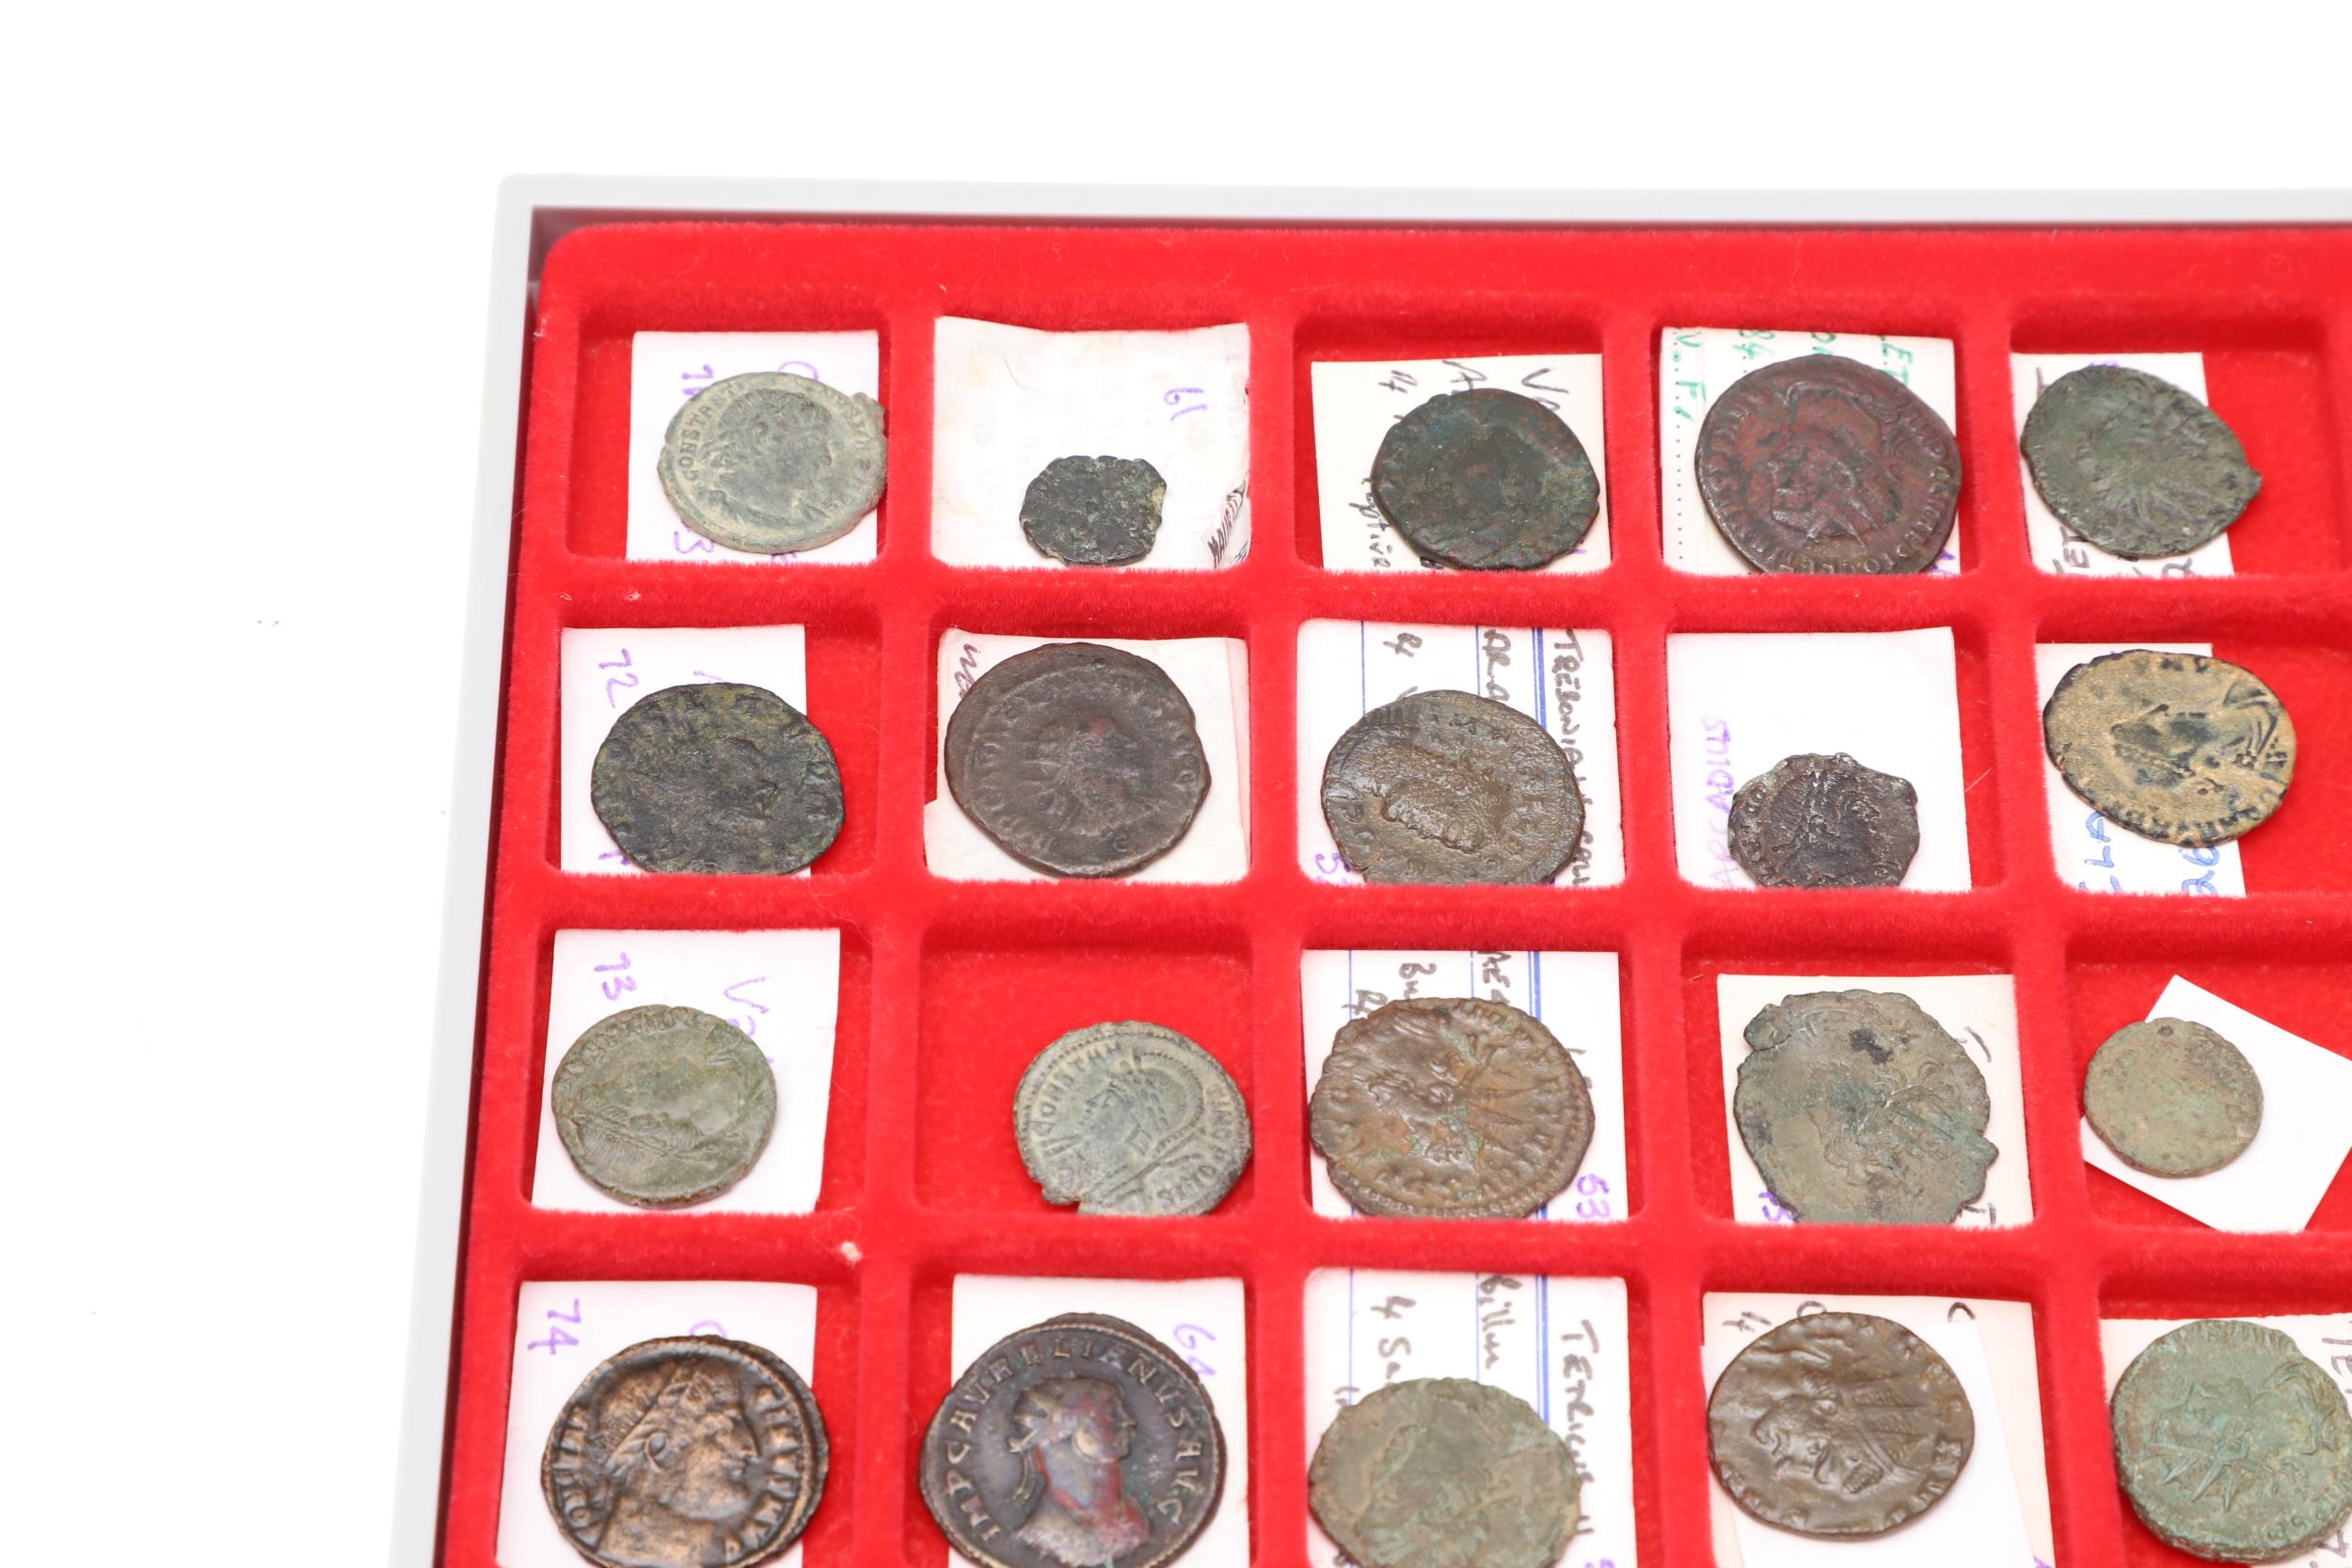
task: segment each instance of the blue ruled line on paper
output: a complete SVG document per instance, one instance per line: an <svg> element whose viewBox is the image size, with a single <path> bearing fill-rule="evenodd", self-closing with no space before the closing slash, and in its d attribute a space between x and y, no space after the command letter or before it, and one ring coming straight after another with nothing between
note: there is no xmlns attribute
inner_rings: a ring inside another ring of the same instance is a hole
<svg viewBox="0 0 2352 1568"><path fill-rule="evenodd" d="M1531 679L1534 711L1534 716L1539 727L1548 730L1546 680L1547 673L1544 654L1543 634L1541 628L1532 628L1534 658Z"/></svg>

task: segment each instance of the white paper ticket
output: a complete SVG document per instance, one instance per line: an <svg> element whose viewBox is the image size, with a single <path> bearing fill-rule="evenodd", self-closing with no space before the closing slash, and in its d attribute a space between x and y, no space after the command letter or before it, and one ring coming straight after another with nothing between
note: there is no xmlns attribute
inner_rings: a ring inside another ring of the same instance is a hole
<svg viewBox="0 0 2352 1568"><path fill-rule="evenodd" d="M2135 561L2112 554L2089 542L2057 516L2041 496L2020 449L2021 483L2029 546L2036 564L2045 572L2061 575L2170 578L2231 576L2233 569L2227 531L2193 550L2172 557ZM2094 365L2122 366L2160 377L2202 402L2207 397L2203 358L2198 352L2100 355L2011 355L2012 407L2020 438L2033 404L2047 386L2068 372Z"/></svg>

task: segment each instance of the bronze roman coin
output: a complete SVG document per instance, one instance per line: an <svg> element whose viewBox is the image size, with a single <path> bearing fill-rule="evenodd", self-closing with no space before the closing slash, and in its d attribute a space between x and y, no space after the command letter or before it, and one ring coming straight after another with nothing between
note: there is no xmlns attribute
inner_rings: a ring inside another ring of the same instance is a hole
<svg viewBox="0 0 2352 1568"><path fill-rule="evenodd" d="M1322 810L1343 859L1370 883L1536 884L1550 881L1575 854L1583 831L1583 804L1571 765L1557 742L1535 721L1499 702L1457 690L1416 691L1368 712L1343 733L1327 758L1321 787Z"/></svg>
<svg viewBox="0 0 2352 1568"><path fill-rule="evenodd" d="M655 872L784 874L805 868L833 844L844 822L841 775L829 741L803 714L771 691L746 684L709 681L655 690L620 715L599 749L591 774L591 804L621 850L637 865Z"/></svg>
<svg viewBox="0 0 2352 1568"><path fill-rule="evenodd" d="M1743 1031L1751 1053L1740 1063L1733 1110L1740 1135L1774 1196L1803 1222L1946 1225L1983 1194L1986 1171L2000 1151L1983 1136L1992 1111L1985 1077L1958 1042L1911 998L1900 993L1855 990L1794 994L1760 1010Z"/></svg>
<svg viewBox="0 0 2352 1568"><path fill-rule="evenodd" d="M2109 819L2145 837L2196 848L2235 839L2265 820L2280 807L2294 772L2297 749L2295 726L2276 694L2251 673L2233 663L2202 656L2138 649L2095 657L2067 672L2044 707L2042 722L2046 752L2072 790Z"/></svg>
<svg viewBox="0 0 2352 1568"><path fill-rule="evenodd" d="M2178 1326L2152 1343L2126 1368L2111 1400L2111 1415L2119 1480L2138 1518L2164 1543L2199 1558L2233 1562L2267 1562L2303 1556L2335 1535L2352 1511L2352 1418L2344 1391L2283 1331L2243 1320L2201 1320Z"/></svg>
<svg viewBox="0 0 2352 1568"><path fill-rule="evenodd" d="M2112 1035L2091 1058L2084 1080L2084 1111L2094 1132L2128 1165L2159 1177L2185 1178L2206 1174L2231 1164L2251 1144L2261 1125L2264 1106L2263 1085L2235 1045L2207 1026L2185 1020L2155 1019L2128 1024Z"/></svg>
<svg viewBox="0 0 2352 1568"><path fill-rule="evenodd" d="M1728 834L1733 858L1760 887L1892 887L1899 883L1920 844L1915 788L1905 779L1867 768L1845 753L1790 755L1739 788L1731 805Z"/></svg>
<svg viewBox="0 0 2352 1568"><path fill-rule="evenodd" d="M1371 495L1382 515L1424 559L1468 569L1533 569L1566 554L1582 540L1597 515L1600 494L1598 480L1580 438L1559 416L1536 400L1507 390L1483 388L1431 397L1392 424L1379 447L1371 474Z"/></svg>
<svg viewBox="0 0 2352 1568"><path fill-rule="evenodd" d="M1541 1022L1506 1004L1472 999L1412 998L1387 1005L1340 1029L1311 1099L1311 1138L1327 1159L1333 1185L1358 1209L1375 1215L1524 1217L1565 1191L1589 1148L1596 1121L1588 1084L1567 1052Z"/></svg>
<svg viewBox="0 0 2352 1568"><path fill-rule="evenodd" d="M1754 1339L1724 1369L1711 1390L1708 1410L1710 1457L1719 1481L1739 1507L1769 1525L1813 1537L1850 1538L1882 1535L1930 1509L1948 1492L1972 1456L1976 1426L1970 1402L1948 1364L1925 1341L1893 1320L1868 1314L1824 1311L1785 1322Z"/></svg>
<svg viewBox="0 0 2352 1568"><path fill-rule="evenodd" d="M1579 1475L1565 1444L1525 1402L1496 1386L1463 1379L1409 1379L1381 1386L1340 1411L1318 1443L1309 1472L1310 1504L1320 1525L1358 1568L1549 1568L1562 1554L1579 1521Z"/></svg>
<svg viewBox="0 0 2352 1568"><path fill-rule="evenodd" d="M1073 1204L1087 1214L1194 1215L1209 1212L1227 1195L1248 1160L1252 1141L1247 1109L1239 1089L1216 1059L1186 1037L1157 1024L1132 1022L1100 1023L1063 1035L1033 1058L1015 1093L1014 1128L1025 1164L1050 1203Z"/></svg>
<svg viewBox="0 0 2352 1568"><path fill-rule="evenodd" d="M772 555L806 550L846 535L877 504L887 470L882 407L865 394L848 395L814 380L783 372L755 372L714 381L681 406L666 431L658 473L677 515L694 531L732 548Z"/></svg>
<svg viewBox="0 0 2352 1568"><path fill-rule="evenodd" d="M2185 553L2214 539L2238 518L2262 485L2233 431L2202 403L2157 375L2119 366L2094 365L2063 374L2042 390L2027 416L2020 443L2035 485L2052 512L2086 541L2115 555L2140 560Z"/></svg>
<svg viewBox="0 0 2352 1568"><path fill-rule="evenodd" d="M1935 562L1953 526L1962 468L1956 439L1939 416L1897 378L1837 355L1813 354L1755 369L1736 381L1708 409L1698 433L1695 462L1698 486L1710 515L1733 548L1760 571L1802 573L1915 573Z"/></svg>
<svg viewBox="0 0 2352 1568"><path fill-rule="evenodd" d="M772 1068L750 1037L725 1021L687 1006L644 1006L611 1015L585 1031L564 1054L550 1084L551 1107L559 1137L575 1165L591 1184L619 1200L644 1208L672 1209L701 1203L729 1189L753 1168L765 1147L776 1117L777 1097Z"/></svg>
<svg viewBox="0 0 2352 1568"><path fill-rule="evenodd" d="M1150 552L1162 522L1167 484L1154 466L1138 458L1070 456L1055 459L1028 484L1019 517L1025 538L1043 554L1075 564L1120 564L1140 560Z"/></svg>
<svg viewBox="0 0 2352 1568"><path fill-rule="evenodd" d="M1102 1314L1062 1315L1008 1336L964 1368L930 1422L917 1459L921 1496L953 1548L984 1568L1153 1568L1182 1556L1216 1511L1225 1477L1225 1445L1209 1394L1183 1357L1135 1325Z"/></svg>
<svg viewBox="0 0 2352 1568"><path fill-rule="evenodd" d="M1063 878L1128 875L1169 850L1187 832L1210 785L1209 768L1189 702L1160 666L1130 653L1089 642L1049 643L1007 658L981 674L953 710L943 740L946 783L960 808L992 841L1026 864Z"/></svg>
<svg viewBox="0 0 2352 1568"><path fill-rule="evenodd" d="M574 1393L550 1431L541 1467L542 1492L561 1531L584 1558L606 1568L741 1568L768 1560L787 1548L804 1529L822 1497L828 1468L828 1440L821 1413L808 1386L789 1365L760 1346L707 1337L656 1338L632 1345L596 1368Z"/></svg>

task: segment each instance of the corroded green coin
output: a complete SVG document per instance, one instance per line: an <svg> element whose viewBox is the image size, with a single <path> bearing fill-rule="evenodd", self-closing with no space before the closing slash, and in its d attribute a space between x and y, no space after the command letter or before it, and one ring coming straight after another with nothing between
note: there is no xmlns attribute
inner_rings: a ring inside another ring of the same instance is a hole
<svg viewBox="0 0 2352 1568"><path fill-rule="evenodd" d="M683 1207L716 1197L751 1171L769 1139L776 1116L777 1096L772 1068L750 1037L722 1019L688 1006L644 1006L613 1014L586 1030L565 1053L550 1083L550 1103L560 1140L583 1177L598 1189L627 1203L658 1210Z"/></svg>
<svg viewBox="0 0 2352 1568"><path fill-rule="evenodd" d="M782 372L755 372L719 379L691 398L676 413L665 434L658 474L678 516L694 531L734 549L771 554L798 553L849 533L879 500L887 468L882 406L865 394L848 395L815 380Z"/></svg>
<svg viewBox="0 0 2352 1568"><path fill-rule="evenodd" d="M2264 1105L2262 1083L2238 1049L2217 1032L2198 1022L2175 1019L2155 1019L2124 1026L2102 1045L2088 1067L2084 1085L2085 1112L2094 1131L2124 1163L2153 1175L2177 1179L2207 1174L2232 1163L2251 1143L2261 1126Z"/></svg>
<svg viewBox="0 0 2352 1568"><path fill-rule="evenodd" d="M2151 1531L2174 1547L2202 1558L2232 1562L2267 1562L2302 1555L2329 1538L2352 1511L2352 1419L2344 1392L2286 1334L2270 1326L2236 1320L2200 1320L2167 1332L2134 1359L2117 1385L2110 1409L2119 1478L2135 1511Z"/></svg>
<svg viewBox="0 0 2352 1568"><path fill-rule="evenodd" d="M1015 1132L1025 1164L1052 1204L1074 1204L1082 1214L1187 1215L1208 1213L1227 1195L1249 1158L1251 1137L1247 1107L1238 1087L1217 1060L1188 1037L1155 1023L1104 1022L1064 1034L1033 1058L1015 1093Z"/></svg>
<svg viewBox="0 0 2352 1568"><path fill-rule="evenodd" d="M1580 1481L1566 1446L1527 1403L1501 1388L1461 1378L1409 1379L1382 1386L1340 1411L1318 1443L1309 1475L1311 1508L1327 1534L1359 1568L1548 1568L1563 1552L1579 1521Z"/></svg>
<svg viewBox="0 0 2352 1568"><path fill-rule="evenodd" d="M1056 458L1032 481L1024 497L1019 519L1025 535L1039 551L1074 564L1121 564L1140 560L1150 552L1162 522L1167 484L1155 467L1144 460L1108 456Z"/></svg>
<svg viewBox="0 0 2352 1568"><path fill-rule="evenodd" d="M632 863L659 872L787 873L806 867L831 846L843 825L845 798L832 746L806 718L771 691L742 683L712 682L663 689L642 699L617 720L595 758L591 781L592 807Z"/></svg>
<svg viewBox="0 0 2352 1568"><path fill-rule="evenodd" d="M1598 514L1600 492L1597 476L1580 438L1557 414L1534 399L1502 389L1482 388L1432 397L1391 424L1377 451L1370 478L1373 499L1383 516L1425 558L1466 569L1533 569L1566 554L1581 542Z"/></svg>
<svg viewBox="0 0 2352 1568"><path fill-rule="evenodd" d="M2094 364L2061 375L2041 392L2026 420L2020 442L2037 490L2058 516L2090 544L2126 559L2144 559L2185 553L2210 541L2233 523L2257 493L2262 483L2233 431L2203 404L2158 375L2119 366Z"/></svg>
<svg viewBox="0 0 2352 1568"><path fill-rule="evenodd" d="M2195 848L2235 839L2265 820L2280 806L2294 774L2297 750L2296 728L2277 695L2249 670L2224 660L2190 654L2135 649L2093 658L2067 672L2042 711L2045 750L2069 786L2097 811L2141 836Z"/></svg>

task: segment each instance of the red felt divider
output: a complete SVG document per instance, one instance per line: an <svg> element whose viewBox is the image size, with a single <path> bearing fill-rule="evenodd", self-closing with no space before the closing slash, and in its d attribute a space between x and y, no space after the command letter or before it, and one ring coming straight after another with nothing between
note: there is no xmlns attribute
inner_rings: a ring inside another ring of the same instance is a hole
<svg viewBox="0 0 2352 1568"><path fill-rule="evenodd" d="M2340 1175L2307 1233L2248 1238L2205 1231L2084 1167L2075 1143L2080 1064L2175 971L2342 1053L2352 1049L2352 233L2292 229L2000 230L1143 228L769 223L621 225L575 233L548 257L532 348L442 1552L455 1568L492 1563L518 1285L532 1278L751 1278L811 1282L821 1291L813 1379L836 1445L830 1492L806 1539L810 1568L937 1563L940 1542L912 1483L918 1434L947 1384L948 1291L958 1272L1243 1278L1250 1312L1251 1529L1258 1562L1300 1565L1307 1458L1299 1310L1306 1274L1334 1265L1621 1275L1630 1294L1637 1530L1652 1568L1709 1561L1699 1300L1708 1289L2005 1295L2035 1307L2058 1552L2070 1568L2180 1561L2134 1521L2114 1485L2098 1345L2099 1315L2344 1310L2352 1306L2352 1175ZM1621 954L1632 1205L1617 1225L1318 1219L1309 1209L1297 969L1304 948L1604 948ZM1315 617L1604 627L1614 635L1628 879L1617 888L1481 890L1317 887L1296 869L1296 628ZM552 934L563 927L844 927L842 1014L822 1198L809 1216L559 1213L529 1203ZM1238 636L1249 644L1252 868L1232 887L946 883L926 871L919 817L933 780L935 644L946 626L1055 636ZM932 323L949 313L1049 328L1250 326L1255 549L1222 574L952 569L930 558ZM1738 1226L1726 1214L1711 974L1721 972L2006 972L2015 975L2036 1220L1999 1231ZM1955 631L1976 888L1969 893L1703 891L1677 878L1667 783L1665 638L1681 630L1890 630L1932 625ZM1665 568L1658 536L1657 333L1691 323L1941 335L1958 343L1963 573L1954 578L1694 578ZM806 626L810 712L841 756L849 826L809 879L581 877L556 869L557 644L565 626ZM1591 576L1341 575L1320 569L1307 367L1314 358L1597 350L1604 355L1613 563ZM623 560L630 340L636 330L877 330L892 450L878 559L863 565L711 565ZM2049 844L2032 656L2036 641L2207 639L2277 685L2302 736L2297 781L2279 815L2245 841L2246 900L2086 895L2061 881ZM2010 352L2201 349L2213 400L2267 481L2231 537L2241 576L2206 581L2054 578L2027 558L2007 361ZM1018 1171L1008 1096L1026 1056L1066 1026L1131 1015L1181 1026L1226 1062L1251 1101L1252 1170L1216 1214L1163 1222L1079 1217L1045 1205Z"/></svg>

